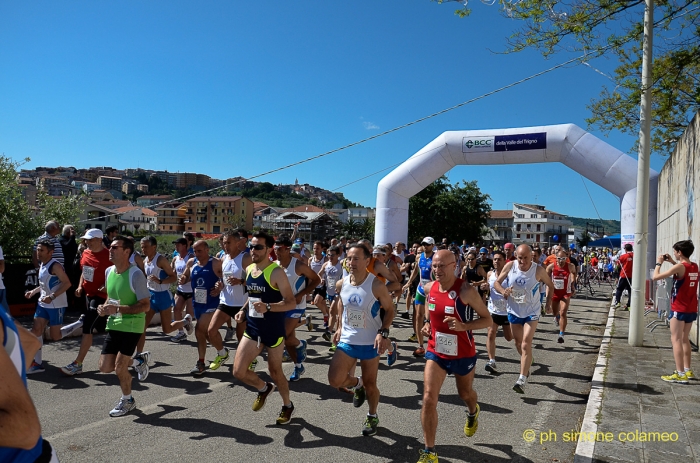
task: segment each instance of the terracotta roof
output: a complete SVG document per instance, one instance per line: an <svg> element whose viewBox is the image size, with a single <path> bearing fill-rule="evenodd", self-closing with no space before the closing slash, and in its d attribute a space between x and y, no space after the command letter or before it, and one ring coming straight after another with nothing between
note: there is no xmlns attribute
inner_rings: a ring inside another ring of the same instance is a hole
<svg viewBox="0 0 700 463"><path fill-rule="evenodd" d="M114 210L115 213L119 213L121 214L136 210L140 211L142 215L149 216L157 216L158 214L152 210L151 209L133 206L128 206L130 207L124 207L118 208Z"/></svg>
<svg viewBox="0 0 700 463"><path fill-rule="evenodd" d="M174 197L171 195L143 195L145 196L141 196L137 199L171 199Z"/></svg>
<svg viewBox="0 0 700 463"><path fill-rule="evenodd" d="M187 202L200 202L204 201L209 202L220 202L235 201L243 198L240 196L211 196L213 197L205 196L199 196L187 200Z"/></svg>
<svg viewBox="0 0 700 463"><path fill-rule="evenodd" d="M541 206L536 205L532 204L519 204L522 206L537 210L541 212L545 212L549 214L554 214L566 217L566 214L559 213L551 210L546 209L540 209Z"/></svg>
<svg viewBox="0 0 700 463"><path fill-rule="evenodd" d="M263 208L268 207L268 204L261 202L255 201L254 204L254 209Z"/></svg>
<svg viewBox="0 0 700 463"><path fill-rule="evenodd" d="M490 214L490 218L494 219L498 219L513 218L513 211L511 210L491 210Z"/></svg>

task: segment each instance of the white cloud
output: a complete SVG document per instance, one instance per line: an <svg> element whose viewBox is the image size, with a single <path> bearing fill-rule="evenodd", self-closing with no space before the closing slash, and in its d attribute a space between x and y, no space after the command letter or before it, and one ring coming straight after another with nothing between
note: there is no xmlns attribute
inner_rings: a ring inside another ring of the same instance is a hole
<svg viewBox="0 0 700 463"><path fill-rule="evenodd" d="M378 130L380 127L372 122L368 121L363 121L363 126L364 124L365 129L370 130Z"/></svg>

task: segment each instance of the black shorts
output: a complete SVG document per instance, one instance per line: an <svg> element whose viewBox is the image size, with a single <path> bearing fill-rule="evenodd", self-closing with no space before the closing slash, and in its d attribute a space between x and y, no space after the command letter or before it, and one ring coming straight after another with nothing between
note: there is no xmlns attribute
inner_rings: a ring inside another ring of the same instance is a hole
<svg viewBox="0 0 700 463"><path fill-rule="evenodd" d="M99 316L97 312L97 306L105 303L105 299L98 296L87 296L87 303L88 307L83 320L82 333L85 334L92 334L93 330L95 330L99 333L105 333L108 317L106 316Z"/></svg>
<svg viewBox="0 0 700 463"><path fill-rule="evenodd" d="M192 292L188 293L177 290L176 293L176 295L181 297L185 299L185 302L193 297L193 293Z"/></svg>
<svg viewBox="0 0 700 463"><path fill-rule="evenodd" d="M105 338L103 347L101 353L103 355L115 355L119 353L126 356L131 357L135 351L138 343L143 333L136 333L113 330L109 330Z"/></svg>
<svg viewBox="0 0 700 463"><path fill-rule="evenodd" d="M219 310L231 317L233 317L240 311L241 307L228 306L228 305L223 304L219 304L217 308L217 310Z"/></svg>
<svg viewBox="0 0 700 463"><path fill-rule="evenodd" d="M325 285L324 286L318 287L314 289L312 296L312 301L318 295L319 295L324 299L326 299L327 291L327 289Z"/></svg>
<svg viewBox="0 0 700 463"><path fill-rule="evenodd" d="M501 315L491 314L491 317L493 321L496 325L501 326L510 325L510 323L507 315Z"/></svg>

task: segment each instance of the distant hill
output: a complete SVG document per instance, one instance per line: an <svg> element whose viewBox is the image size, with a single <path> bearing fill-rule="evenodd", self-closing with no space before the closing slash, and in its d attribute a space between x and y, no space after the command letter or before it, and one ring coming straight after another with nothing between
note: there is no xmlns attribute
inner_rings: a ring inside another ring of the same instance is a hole
<svg viewBox="0 0 700 463"><path fill-rule="evenodd" d="M587 225L589 231L595 232L606 235L612 235L620 233L621 228L619 220L610 220L593 218L566 217L573 222L573 226L586 231Z"/></svg>

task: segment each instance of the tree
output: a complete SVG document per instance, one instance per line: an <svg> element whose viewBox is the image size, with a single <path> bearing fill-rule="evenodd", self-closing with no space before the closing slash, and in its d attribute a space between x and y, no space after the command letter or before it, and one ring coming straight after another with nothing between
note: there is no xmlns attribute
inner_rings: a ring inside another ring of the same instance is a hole
<svg viewBox="0 0 700 463"><path fill-rule="evenodd" d="M480 242L482 237L491 208L488 202L490 198L487 194L483 194L478 187L476 181L467 182L463 181L454 185L447 184L447 178L443 176L414 196L409 201L409 239L418 241L426 236L433 236L437 241L446 236L449 240L461 241L465 239L469 242Z"/></svg>
<svg viewBox="0 0 700 463"><path fill-rule="evenodd" d="M587 119L588 127L596 127L606 133L615 130L634 135L639 134L639 107L642 89L641 82L642 40L645 0L575 0L568 2L557 0L497 0L505 16L523 21L523 26L507 39L508 52L516 52L529 48L537 48L546 58L560 51L587 54L581 62L605 55L615 55L619 63L612 76L613 84L603 88L597 100L593 100L589 106L591 117ZM700 108L700 0L657 0L655 12L654 61L652 77L652 150L658 154L669 154L694 115ZM466 5L455 12L462 17L471 13ZM436 0L440 3L457 0Z"/></svg>

